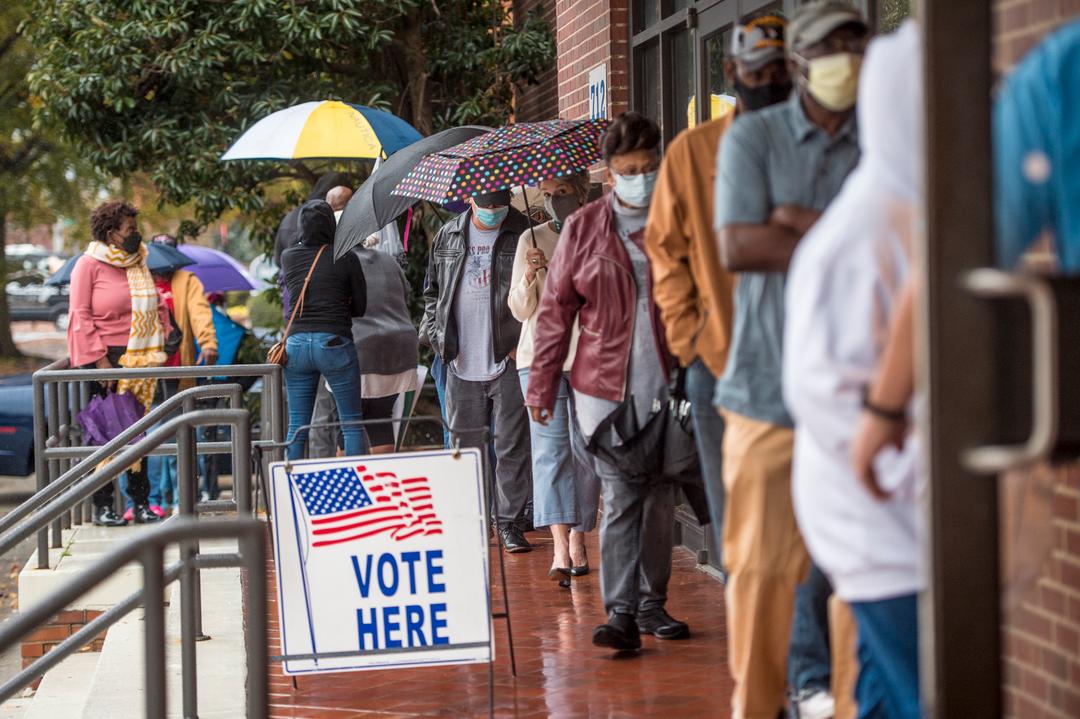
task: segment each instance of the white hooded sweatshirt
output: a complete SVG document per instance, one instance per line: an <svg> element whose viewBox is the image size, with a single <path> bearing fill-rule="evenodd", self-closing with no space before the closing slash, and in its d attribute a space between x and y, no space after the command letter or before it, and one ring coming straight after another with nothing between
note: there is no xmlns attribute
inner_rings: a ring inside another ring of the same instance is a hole
<svg viewBox="0 0 1080 719"><path fill-rule="evenodd" d="M915 492L916 450L913 437L901 452L888 448L876 461L879 481L893 496L885 502L874 499L858 480L851 465L851 445L859 417L863 388L870 382L888 337L890 322L909 269L908 252L915 226L923 152L921 121L921 53L916 25L910 21L894 34L875 39L869 48L860 77L858 115L862 160L830 207L801 242L788 272L783 382L785 401L797 423L792 488L798 523L814 562L830 577L839 596L846 601L875 601L912 593L921 589Z"/></svg>

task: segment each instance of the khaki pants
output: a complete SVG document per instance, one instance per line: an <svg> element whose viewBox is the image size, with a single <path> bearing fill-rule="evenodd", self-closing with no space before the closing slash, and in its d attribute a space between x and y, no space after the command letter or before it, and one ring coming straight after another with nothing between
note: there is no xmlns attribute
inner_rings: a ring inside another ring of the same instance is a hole
<svg viewBox="0 0 1080 719"><path fill-rule="evenodd" d="M729 412L723 412L726 424L723 446L723 475L727 497L723 538L723 550L728 573L726 590L729 636L729 667L735 683L732 719L775 719L785 703L787 663L796 587L807 576L810 561L796 523L791 496L791 471L794 431Z"/></svg>

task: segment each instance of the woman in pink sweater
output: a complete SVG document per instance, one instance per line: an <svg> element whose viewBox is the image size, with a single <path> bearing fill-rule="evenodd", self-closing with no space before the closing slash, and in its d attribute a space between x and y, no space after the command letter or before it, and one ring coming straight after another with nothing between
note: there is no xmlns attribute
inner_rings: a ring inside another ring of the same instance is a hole
<svg viewBox="0 0 1080 719"><path fill-rule="evenodd" d="M147 252L136 226L137 210L128 203L113 201L99 206L91 215L92 241L73 269L70 288L68 342L71 366L87 368L141 367L162 365L165 358L163 350L164 328L169 326L168 310L157 299L157 291L145 262ZM151 523L159 519L148 507L149 485L145 461L136 469L128 469L128 491L135 505L133 516L136 523ZM93 522L102 526L119 526L127 523L114 509L113 484L109 483L93 494ZM155 382L151 380L121 380L116 387L118 392L130 392L147 406L152 398ZM104 394L104 388L98 384L93 391Z"/></svg>

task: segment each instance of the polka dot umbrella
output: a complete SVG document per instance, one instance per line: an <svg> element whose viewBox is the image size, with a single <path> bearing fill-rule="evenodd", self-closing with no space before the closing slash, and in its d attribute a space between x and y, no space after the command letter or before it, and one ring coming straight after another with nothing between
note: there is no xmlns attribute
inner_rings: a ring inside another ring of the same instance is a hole
<svg viewBox="0 0 1080 719"><path fill-rule="evenodd" d="M607 126L607 120L555 120L542 122L513 124L479 136L445 150L428 155L398 184L392 194L432 201L440 204L523 185L534 185L544 178L563 176L585 171L601 159L601 139Z"/></svg>

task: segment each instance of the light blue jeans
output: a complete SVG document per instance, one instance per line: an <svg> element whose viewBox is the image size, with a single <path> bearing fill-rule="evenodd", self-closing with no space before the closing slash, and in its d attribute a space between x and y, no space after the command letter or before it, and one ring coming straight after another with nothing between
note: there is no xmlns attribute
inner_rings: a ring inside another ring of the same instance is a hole
<svg viewBox="0 0 1080 719"><path fill-rule="evenodd" d="M291 460L304 458L308 431L298 429L310 423L319 381L323 376L331 387L337 407L339 420L343 423L362 419L361 378L356 349L352 339L331 333L317 332L303 332L288 336L286 343L288 360L285 370L289 413L288 446L287 455ZM362 425L345 423L342 427L345 453L348 457L364 454L366 447L365 434Z"/></svg>
<svg viewBox="0 0 1080 719"><path fill-rule="evenodd" d="M534 526L541 527L562 524L571 525L575 531L588 532L595 528L600 492L600 479L591 467L578 466L574 459L573 444L581 441L570 415L569 385L566 378L560 378L554 411L547 426L529 420L532 454L533 500ZM518 370L523 395L527 392L529 369L523 368Z"/></svg>

